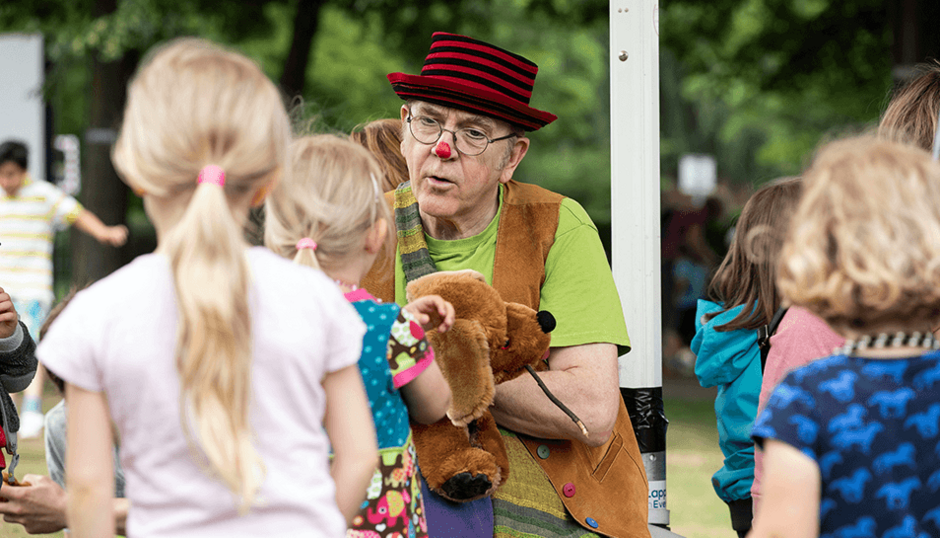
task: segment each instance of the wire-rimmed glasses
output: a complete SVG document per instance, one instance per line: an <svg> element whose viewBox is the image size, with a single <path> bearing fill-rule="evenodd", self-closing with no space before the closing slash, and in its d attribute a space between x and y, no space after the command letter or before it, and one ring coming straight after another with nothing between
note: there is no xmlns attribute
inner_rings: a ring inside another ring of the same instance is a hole
<svg viewBox="0 0 940 538"><path fill-rule="evenodd" d="M500 137L491 139L487 137L485 133L478 129L469 127L462 128L455 131L448 129L444 129L439 121L431 117L419 115L409 115L406 119L412 134L417 141L423 144L431 145L437 143L444 131L450 132L454 135L456 150L466 156L476 156L482 154L487 148L490 143L511 138L519 135L513 133Z"/></svg>

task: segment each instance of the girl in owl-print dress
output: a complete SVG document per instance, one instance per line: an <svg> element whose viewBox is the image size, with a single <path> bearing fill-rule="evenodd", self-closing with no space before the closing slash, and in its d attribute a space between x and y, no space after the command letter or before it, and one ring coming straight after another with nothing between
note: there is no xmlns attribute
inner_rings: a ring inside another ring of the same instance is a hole
<svg viewBox="0 0 940 538"><path fill-rule="evenodd" d="M433 352L425 336L425 330L447 331L454 321L453 306L437 296L423 297L401 308L395 304L384 304L357 285L385 246L391 218L378 184L383 172L369 152L358 145L330 134L297 139L291 147L292 173L272 190L266 202L265 245L279 255L323 271L337 282L367 326L359 365L375 424L380 457L361 509L351 522L347 538L420 538L428 536L409 420L431 425L444 417L452 394L435 361Z"/></svg>

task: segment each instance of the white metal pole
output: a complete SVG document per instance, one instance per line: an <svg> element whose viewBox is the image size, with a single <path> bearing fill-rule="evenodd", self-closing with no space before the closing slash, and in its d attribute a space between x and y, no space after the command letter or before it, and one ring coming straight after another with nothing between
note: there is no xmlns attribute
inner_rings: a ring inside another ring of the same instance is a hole
<svg viewBox="0 0 940 538"><path fill-rule="evenodd" d="M619 291L632 346L631 352L619 358L619 373L621 390L633 421L649 481L649 524L669 528L669 512L666 507L665 446L666 422L662 407L662 361L660 231L660 176L658 3L654 0L610 0L611 161L612 269Z"/></svg>

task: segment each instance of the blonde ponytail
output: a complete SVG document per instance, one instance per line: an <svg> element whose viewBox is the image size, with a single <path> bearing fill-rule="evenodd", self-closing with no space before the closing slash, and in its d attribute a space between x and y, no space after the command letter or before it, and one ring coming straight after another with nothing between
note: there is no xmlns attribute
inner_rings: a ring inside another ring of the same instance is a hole
<svg viewBox="0 0 940 538"><path fill-rule="evenodd" d="M320 269L320 265L317 259L315 249L296 249L296 254L293 259L293 262L305 266Z"/></svg>
<svg viewBox="0 0 940 538"><path fill-rule="evenodd" d="M198 440L211 468L242 501L244 509L249 506L262 481L263 461L254 446L249 421L251 354L251 323L247 301L249 272L244 252L246 247L238 224L233 218L222 189L213 185L204 184L197 187L182 218L162 244L162 249L170 260L179 308L177 363L181 386L180 399L183 424L188 424L186 413L191 413L192 432Z"/></svg>
<svg viewBox="0 0 940 538"><path fill-rule="evenodd" d="M252 350L252 329L248 297L250 277L242 232L248 200L288 171L286 161L291 127L278 90L253 62L238 54L197 39L179 39L161 48L149 58L130 85L124 123L112 156L117 170L132 188L145 193L147 204L179 218L164 218L158 249L169 258L179 307L179 319L176 358L180 381L180 413L184 432L203 453L209 468L238 498L241 511L249 509L264 479L264 463L256 447L250 422ZM225 173L224 185L197 184L197 176L208 163L220 166Z"/></svg>

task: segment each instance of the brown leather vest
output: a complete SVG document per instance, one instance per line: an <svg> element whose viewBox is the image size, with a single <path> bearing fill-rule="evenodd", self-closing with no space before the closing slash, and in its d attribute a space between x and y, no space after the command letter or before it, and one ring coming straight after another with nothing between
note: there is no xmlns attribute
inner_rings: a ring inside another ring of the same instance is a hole
<svg viewBox="0 0 940 538"><path fill-rule="evenodd" d="M519 436L532 458L540 464L569 513L587 530L617 538L649 538L648 521L648 481L628 413L621 399L618 416L610 439L603 446L591 447L576 441L539 439L523 435ZM510 181L505 186L498 231L493 274L493 284L505 301L518 302L538 310L546 260L554 240L562 196L537 186ZM361 284L374 295L385 301L395 301L394 260L389 258L388 264L377 263ZM393 204L393 193L386 193L386 199Z"/></svg>

